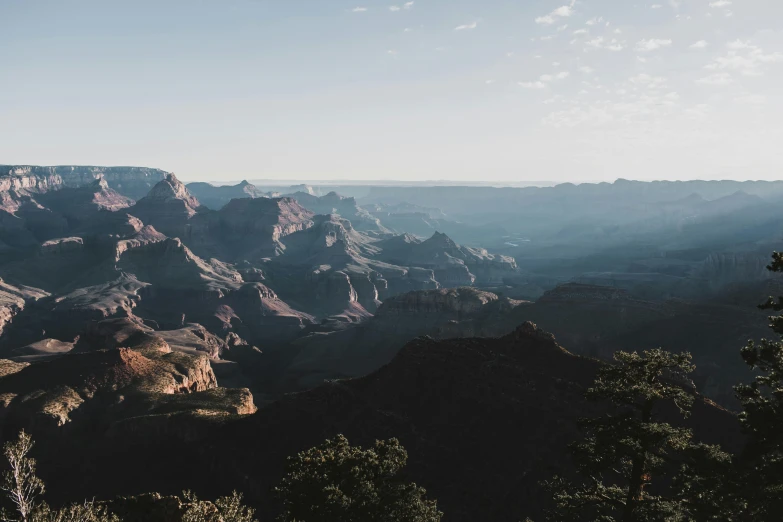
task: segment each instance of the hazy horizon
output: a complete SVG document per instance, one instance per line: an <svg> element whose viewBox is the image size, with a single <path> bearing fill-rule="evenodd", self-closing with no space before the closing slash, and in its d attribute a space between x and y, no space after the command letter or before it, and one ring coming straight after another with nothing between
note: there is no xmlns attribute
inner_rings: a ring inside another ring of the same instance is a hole
<svg viewBox="0 0 783 522"><path fill-rule="evenodd" d="M783 78L783 4L762 0L652 0L633 4L608 0L535 0L520 6L499 0L314 1L155 2L144 0L125 5L86 0L77 3L7 0L0 5L5 44L0 52L0 113L9 124L0 129L0 164L45 164L146 165L174 172L187 181L261 179L298 180L447 180L457 184L488 179L500 184L537 180L575 183L621 179L779 179L779 144L783 139L783 101L777 86Z"/></svg>

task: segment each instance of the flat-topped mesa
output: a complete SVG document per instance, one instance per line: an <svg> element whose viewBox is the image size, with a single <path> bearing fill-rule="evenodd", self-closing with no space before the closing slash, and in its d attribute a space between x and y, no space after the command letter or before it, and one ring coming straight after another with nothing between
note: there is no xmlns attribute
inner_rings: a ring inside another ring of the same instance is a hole
<svg viewBox="0 0 783 522"><path fill-rule="evenodd" d="M8 172L4 166L0 166L0 193L10 192L27 193L44 193L53 190L58 190L64 186L64 182L59 175L53 174L37 176L32 174L16 173L13 169Z"/></svg>
<svg viewBox="0 0 783 522"><path fill-rule="evenodd" d="M313 213L300 205L295 199L283 198L234 199L221 209L219 216L220 225L231 236L237 236L262 235L275 242L288 235L312 226Z"/></svg>

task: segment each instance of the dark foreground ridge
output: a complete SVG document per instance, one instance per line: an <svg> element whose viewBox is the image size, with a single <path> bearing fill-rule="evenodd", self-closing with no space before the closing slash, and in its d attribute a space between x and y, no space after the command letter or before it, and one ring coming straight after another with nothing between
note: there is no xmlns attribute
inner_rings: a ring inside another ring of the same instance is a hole
<svg viewBox="0 0 783 522"><path fill-rule="evenodd" d="M146 446L132 439L101 444L78 456L78 469L89 470L74 481L73 472L62 460L39 466L50 471L46 479L53 489L71 488L69 499L97 494L104 498L153 490L173 494L190 487L205 495L223 494L235 488L245 492L247 501L259 509L260 520L271 519L278 507L269 490L282 478L285 458L342 432L355 444L366 445L396 436L410 453L406 477L425 487L451 521L491 520L501 522L517 522L526 516L537 517L548 502L538 482L571 469L566 446L578 437L576 419L599 411L582 397L602 362L574 355L559 346L552 336L528 322L502 338L473 338L436 341L426 337L411 341L388 365L361 379L328 382L312 390L288 396L247 417L218 426L210 437L193 442L181 441ZM700 397L688 422L698 439L734 450L742 443L735 416Z"/></svg>

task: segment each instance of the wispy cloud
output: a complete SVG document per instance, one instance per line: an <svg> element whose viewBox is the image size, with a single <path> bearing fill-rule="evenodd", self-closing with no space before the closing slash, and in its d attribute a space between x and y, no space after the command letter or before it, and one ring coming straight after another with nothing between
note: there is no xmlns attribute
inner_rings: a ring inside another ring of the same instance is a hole
<svg viewBox="0 0 783 522"><path fill-rule="evenodd" d="M783 53L779 52L765 52L762 48L747 41L736 40L727 43L726 46L728 50L725 55L715 58L712 62L705 66L706 69L716 71L734 71L746 76L759 76L763 74L766 65L783 62Z"/></svg>
<svg viewBox="0 0 783 522"><path fill-rule="evenodd" d="M636 51L641 52L649 52L657 50L666 47L670 47L673 43L671 39L644 39L637 42L636 47Z"/></svg>
<svg viewBox="0 0 783 522"><path fill-rule="evenodd" d="M404 10L409 10L413 8L415 4L416 3L411 1L406 3L401 6L397 5L393 5L389 6L389 10L393 12L398 12Z"/></svg>
<svg viewBox="0 0 783 522"><path fill-rule="evenodd" d="M478 21L471 22L473 23L458 26L453 30L458 31L472 30L476 29L478 25Z"/></svg>
<svg viewBox="0 0 783 522"><path fill-rule="evenodd" d="M585 50L590 48L599 49L604 49L612 51L622 51L625 47L625 43L615 39L608 40L603 37L598 37L585 42Z"/></svg>
<svg viewBox="0 0 783 522"><path fill-rule="evenodd" d="M689 46L692 49L703 49L709 46L708 42L704 40L700 40Z"/></svg>
<svg viewBox="0 0 783 522"><path fill-rule="evenodd" d="M536 81L534 82L519 82L518 84L522 87L529 89L545 89L547 86L547 84L541 81Z"/></svg>
<svg viewBox="0 0 783 522"><path fill-rule="evenodd" d="M535 18L535 23L542 25L551 25L557 22L561 18L569 17L573 15L574 11L575 0L573 0L569 5L565 5L553 10L549 14Z"/></svg>
<svg viewBox="0 0 783 522"><path fill-rule="evenodd" d="M728 7L728 6L732 5L732 1L730 0L716 0L709 3L709 7L714 8Z"/></svg>
<svg viewBox="0 0 783 522"><path fill-rule="evenodd" d="M362 6L358 6L351 9L351 12L358 13L360 13L367 12L368 8Z"/></svg>

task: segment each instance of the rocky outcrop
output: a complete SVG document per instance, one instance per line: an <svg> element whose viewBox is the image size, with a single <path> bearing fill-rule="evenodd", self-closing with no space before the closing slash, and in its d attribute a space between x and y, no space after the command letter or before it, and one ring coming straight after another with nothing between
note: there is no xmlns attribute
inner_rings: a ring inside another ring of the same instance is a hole
<svg viewBox="0 0 783 522"><path fill-rule="evenodd" d="M170 237L185 238L190 234L187 226L189 222L202 208L198 200L189 193L184 185L172 174L168 174L166 178L155 185L145 197L141 199L132 207L128 209L128 213L139 218L145 224L154 226L157 230Z"/></svg>
<svg viewBox="0 0 783 522"><path fill-rule="evenodd" d="M228 347L227 343L222 339L208 331L206 328L198 324L189 324L184 328L176 330L160 331L155 332L154 335L163 339L173 351L177 351L194 355L204 354L213 359L218 359L221 355Z"/></svg>
<svg viewBox="0 0 783 522"><path fill-rule="evenodd" d="M3 398L4 406L0 411L0 418L15 424L25 424L31 429L50 430L72 422L76 411L87 407L86 403L102 400L105 393L129 393L132 389L137 393L181 394L202 391L216 387L216 379L205 356L195 357L173 353L157 356L145 356L131 349L121 349L69 355L32 365L0 379L0 394Z"/></svg>
<svg viewBox="0 0 783 522"><path fill-rule="evenodd" d="M434 270L435 278L442 286L453 287L476 285L491 286L503 283L504 279L515 275L518 271L515 259L505 256L490 254L487 250L460 246L444 234L436 232L432 237L425 241L421 241L416 237L406 234L379 242L377 246L380 250L378 258L396 265L421 267Z"/></svg>
<svg viewBox="0 0 783 522"><path fill-rule="evenodd" d="M371 256L378 251L373 245L372 239L354 229L351 222L335 214L313 216L311 227L290 235L281 241L285 248L277 262L286 264L310 266L322 266L327 265L337 270L343 269L348 265L359 265L366 264L369 260L365 258Z"/></svg>
<svg viewBox="0 0 783 522"><path fill-rule="evenodd" d="M426 291L412 292L389 299L378 309L377 317L385 317L395 315L409 315L418 316L431 313L456 314L474 314L490 303L498 300L498 296L492 293L468 288L458 288L456 289L445 289L434 291Z"/></svg>
<svg viewBox="0 0 783 522"><path fill-rule="evenodd" d="M232 200L219 211L202 213L193 219L187 232L183 238L195 251L205 256L216 257L230 261L240 261L247 260L254 263L265 257L274 257L283 252L282 238L311 227L313 214L300 206L295 200L288 198L246 198Z"/></svg>
<svg viewBox="0 0 783 522"><path fill-rule="evenodd" d="M341 196L335 192L331 192L324 196L319 197L305 192L297 192L289 195L291 198L295 199L304 207L316 214L323 215L327 215L336 214L343 218L348 220L355 229L361 231L388 232L388 230L381 224L380 220L358 205L355 198Z"/></svg>
<svg viewBox="0 0 783 522"><path fill-rule="evenodd" d="M227 326L233 328L242 338L247 339L253 343L276 342L291 340L301 334L305 327L314 323L314 318L310 315L295 309L279 298L276 293L261 283L246 283L236 291L232 292L225 300L227 311L234 320L228 322Z"/></svg>
<svg viewBox="0 0 783 522"><path fill-rule="evenodd" d="M119 242L117 268L122 272L134 274L139 279L153 284L159 289L183 289L206 292L214 292L221 295L227 290L237 288L242 284L242 278L238 273L219 263L208 262L195 255L181 240L168 238L160 240L153 230L148 230L143 237L134 239L133 248L129 242Z"/></svg>
<svg viewBox="0 0 783 522"><path fill-rule="evenodd" d="M114 257L115 262L119 262L123 255L125 253L132 249L143 247L155 243L160 243L168 238L159 232L152 226L143 226L141 221L137 220L131 216L127 216L132 220L128 221L131 228L128 232L133 231L134 233L125 239L116 242Z"/></svg>
<svg viewBox="0 0 783 522"><path fill-rule="evenodd" d="M65 254L82 250L84 247L84 242L82 238L78 237L65 238L53 239L45 242L41 245L40 252L43 255L54 255Z"/></svg>
<svg viewBox="0 0 783 522"><path fill-rule="evenodd" d="M22 311L18 312L16 320L8 327L3 339L3 345L13 348L29 345L38 341L43 337L71 343L75 341L86 324L92 321L97 321L111 317L131 315L140 300L140 291L148 285L132 276L122 274L117 279L101 284L77 289L64 295L42 297L31 303Z"/></svg>

